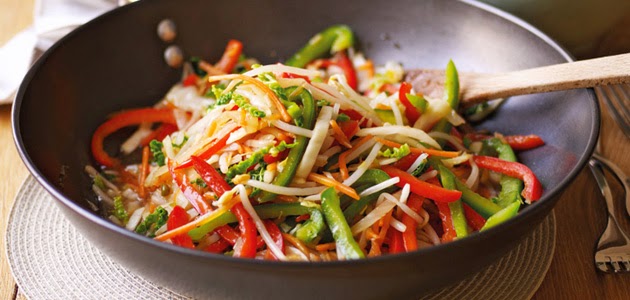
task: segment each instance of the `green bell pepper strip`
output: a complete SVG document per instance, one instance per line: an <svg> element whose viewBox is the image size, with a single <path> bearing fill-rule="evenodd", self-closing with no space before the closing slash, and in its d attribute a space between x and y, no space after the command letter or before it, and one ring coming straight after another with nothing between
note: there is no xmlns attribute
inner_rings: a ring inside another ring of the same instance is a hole
<svg viewBox="0 0 630 300"><path fill-rule="evenodd" d="M310 218L296 231L296 237L300 240L308 244L312 243L316 238L322 234L326 226L322 212L316 209L313 209L310 214Z"/></svg>
<svg viewBox="0 0 630 300"><path fill-rule="evenodd" d="M261 219L273 219L285 216L296 216L310 213L317 208L304 206L299 203L272 203L274 204L259 205L254 207L255 211ZM193 240L198 240L204 237L208 233L219 227L227 224L239 222L236 217L232 212L227 211L216 218L205 224L190 231L188 234Z"/></svg>
<svg viewBox="0 0 630 300"><path fill-rule="evenodd" d="M296 144L290 151L288 155L287 160L282 172L273 180L272 184L282 186L288 185L292 180L296 172L297 168L303 157L308 143L310 139L303 136L297 136L294 143ZM303 128L309 129L313 130L316 112L316 106L312 96L305 88L298 96L303 104L302 113ZM266 202L272 200L277 194L266 191L263 191L258 199L260 203ZM295 88L287 90L287 94L291 94Z"/></svg>
<svg viewBox="0 0 630 300"><path fill-rule="evenodd" d="M517 201L522 203L521 193L523 189L523 181L517 178L511 177L503 174L500 181L501 190L496 201L497 204L503 208L505 208ZM516 156L510 145L506 143L503 143L499 138L494 138L484 141L498 153L498 157L503 160L513 162L517 162Z"/></svg>
<svg viewBox="0 0 630 300"><path fill-rule="evenodd" d="M453 202L448 203L449 208L451 213L451 218L453 225L457 238L461 238L468 235L467 220L465 216L463 207L461 199ZM456 183L457 179L453 176L452 172L446 172L449 170L443 165L438 165L438 171L440 176L440 180L443 187L447 189L454 190L456 189Z"/></svg>
<svg viewBox="0 0 630 300"><path fill-rule="evenodd" d="M377 200L381 192L392 192L395 188L391 187L380 192L361 197L359 200L352 200L349 206L347 206L343 213L346 220L349 225L359 213L364 210L367 205ZM389 175L383 171L378 169L369 169L352 185L358 193L360 193L370 187L390 179Z"/></svg>
<svg viewBox="0 0 630 300"><path fill-rule="evenodd" d="M521 203L520 201L515 201L492 216L488 218L484 226L479 230L482 231L486 230L489 228L493 227L510 219L518 213Z"/></svg>
<svg viewBox="0 0 630 300"><path fill-rule="evenodd" d="M354 35L351 29L345 25L334 25L330 27L312 37L307 44L285 62L285 65L302 68L315 59L320 58L329 53L334 53L352 47L354 43Z"/></svg>
<svg viewBox="0 0 630 300"><path fill-rule="evenodd" d="M443 99L450 105L452 109L457 110L459 105L459 81L458 72L452 60L449 60L445 71L445 75L444 92ZM449 133L452 127L452 125L445 119L443 118L433 127L432 131L439 132ZM442 139L436 139L437 142L443 147L446 141Z"/></svg>
<svg viewBox="0 0 630 300"><path fill-rule="evenodd" d="M501 207L496 204L490 200L476 193L469 188L463 183L459 180L455 180L456 189L462 192L461 200L486 219L493 215L501 210ZM435 169L439 169L439 166L442 165L441 161L434 157L429 157L428 160L430 165ZM451 177L456 178L456 177L447 167L441 171Z"/></svg>
<svg viewBox="0 0 630 300"><path fill-rule="evenodd" d="M336 191L332 186L321 193L321 205L324 216L331 231L336 244L337 251L344 259L357 259L364 258L365 255L354 238L351 229L346 221L340 206L340 201Z"/></svg>

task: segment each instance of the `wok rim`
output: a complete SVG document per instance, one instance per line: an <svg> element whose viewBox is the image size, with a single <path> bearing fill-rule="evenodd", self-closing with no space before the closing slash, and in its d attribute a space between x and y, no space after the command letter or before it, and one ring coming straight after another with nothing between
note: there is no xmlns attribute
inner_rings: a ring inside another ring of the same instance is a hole
<svg viewBox="0 0 630 300"><path fill-rule="evenodd" d="M32 176L51 194L58 204L63 205L83 218L116 234L120 234L151 247L157 247L170 252L205 260L209 262L217 260L223 263L246 267L281 268L289 269L355 267L367 264L386 264L391 261L407 259L411 257L424 255L430 256L450 248L464 247L475 240L498 234L506 227L525 222L528 216L539 210L543 210L548 205L554 206L559 196L577 176L586 164L594 150L599 135L601 118L599 104L592 89L586 89L593 112L593 123L587 146L583 154L577 162L575 167L553 189L546 191L542 198L536 202L526 207L515 217L500 225L481 232L476 232L465 238L448 243L421 249L413 252L388 255L356 260L348 260L321 262L284 262L237 258L209 253L202 251L189 249L154 240L118 226L80 206L62 193L51 181L44 177L27 152L20 131L20 113L22 101L31 81L51 54L68 40L90 27L103 22L113 22L115 15L121 11L134 8L141 5L149 5L153 1L138 1L111 10L82 25L62 38L49 48L29 70L19 87L12 108L12 130L14 142L21 158ZM525 21L507 12L476 0L456 0L477 9L483 10L518 26L534 35L561 55L566 62L574 61L573 56L549 36Z"/></svg>

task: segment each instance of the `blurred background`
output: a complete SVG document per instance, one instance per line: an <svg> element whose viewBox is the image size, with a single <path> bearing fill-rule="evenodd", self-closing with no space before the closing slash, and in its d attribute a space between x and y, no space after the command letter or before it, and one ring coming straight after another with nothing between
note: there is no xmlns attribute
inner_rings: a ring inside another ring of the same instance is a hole
<svg viewBox="0 0 630 300"><path fill-rule="evenodd" d="M579 59L630 52L630 0L482 0L482 1L511 13L530 23L557 41Z"/></svg>
<svg viewBox="0 0 630 300"><path fill-rule="evenodd" d="M573 54L576 58L581 59L598 56L630 52L630 0L481 0L484 2L509 12L532 24L556 40ZM0 0L0 46L5 44L13 35L33 24L33 18L23 17L34 10L36 0ZM41 7L51 3L66 2L75 2L77 6L84 7L112 7L118 0L41 0Z"/></svg>

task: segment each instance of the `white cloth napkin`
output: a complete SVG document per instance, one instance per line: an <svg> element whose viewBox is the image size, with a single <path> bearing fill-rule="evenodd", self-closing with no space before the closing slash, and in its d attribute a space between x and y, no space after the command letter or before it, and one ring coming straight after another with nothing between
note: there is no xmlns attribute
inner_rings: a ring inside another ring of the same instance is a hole
<svg viewBox="0 0 630 300"><path fill-rule="evenodd" d="M33 24L15 36L0 48L0 104L13 102L14 94L31 64L35 47L43 51L47 50L52 44L78 26L116 6L116 0L36 0L35 4Z"/></svg>

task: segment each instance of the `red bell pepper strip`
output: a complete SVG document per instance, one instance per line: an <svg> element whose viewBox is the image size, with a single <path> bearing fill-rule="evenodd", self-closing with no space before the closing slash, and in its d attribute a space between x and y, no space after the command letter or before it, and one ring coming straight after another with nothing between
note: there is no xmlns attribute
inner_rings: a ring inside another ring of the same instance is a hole
<svg viewBox="0 0 630 300"><path fill-rule="evenodd" d="M357 90L357 75L351 60L348 57L345 51L339 51L334 55L333 60L334 64L335 64L342 69L346 78L348 84L352 89Z"/></svg>
<svg viewBox="0 0 630 300"><path fill-rule="evenodd" d="M419 153L411 153L396 161L393 165L393 166L402 170L406 170L410 168L411 166L417 159L420 155Z"/></svg>
<svg viewBox="0 0 630 300"><path fill-rule="evenodd" d="M222 253L230 246L229 242L222 238L217 241L211 244L204 249L206 251L212 253Z"/></svg>
<svg viewBox="0 0 630 300"><path fill-rule="evenodd" d="M358 121L353 120L350 120L346 121L338 122L338 124L344 134L349 140L360 130Z"/></svg>
<svg viewBox="0 0 630 300"><path fill-rule="evenodd" d="M183 208L179 206L175 206L171 212L168 218L167 223L167 228L169 231L175 229L184 225L189 222L189 216L187 212ZM182 234L171 238L172 243L179 246L188 248L193 249L195 248L193 243L191 237L186 234Z"/></svg>
<svg viewBox="0 0 630 300"><path fill-rule="evenodd" d="M463 204L464 210L464 212L468 225L476 231L478 231L485 225L486 221L483 217L469 206L467 204Z"/></svg>
<svg viewBox="0 0 630 300"><path fill-rule="evenodd" d="M158 122L176 125L176 121L172 109L141 108L125 111L117 114L100 125L93 134L91 142L91 149L94 159L100 164L107 167L113 167L118 164L118 160L111 157L103 148L104 139L111 134L122 128L147 122L154 123Z"/></svg>
<svg viewBox="0 0 630 300"><path fill-rule="evenodd" d="M405 251L402 233L392 227L390 227L387 232L386 235L389 241L389 252L390 254L401 253L405 252Z"/></svg>
<svg viewBox="0 0 630 300"><path fill-rule="evenodd" d="M242 244L240 248L235 250L234 256L237 257L250 258L254 258L256 254L257 244L257 230L254 222L241 203L239 202L232 207L231 212L235 215L239 222L239 227L241 232Z"/></svg>
<svg viewBox="0 0 630 300"><path fill-rule="evenodd" d="M203 197L201 193L194 188L190 183L185 173L184 172L175 170L173 167L172 161L168 161L168 168L170 172L172 177L184 195L199 214L204 214L208 211L209 207Z"/></svg>
<svg viewBox="0 0 630 300"><path fill-rule="evenodd" d="M442 187L425 182L418 179L412 175L400 169L387 165L380 168L387 173L391 177L399 177L400 181L395 185L401 188L406 184L410 184L411 191L419 196L431 199L437 202L452 202L460 199L462 192L457 190L449 190Z"/></svg>
<svg viewBox="0 0 630 300"><path fill-rule="evenodd" d="M199 77L195 74L189 74L182 82L183 86L186 87L191 86L195 86L197 83L199 79Z"/></svg>
<svg viewBox="0 0 630 300"><path fill-rule="evenodd" d="M479 167L500 173L512 177L520 179L524 182L524 188L521 194L526 200L526 202L530 203L539 199L542 194L542 186L534 173L526 165L516 162L509 162L494 157L484 156L474 156L474 161Z"/></svg>
<svg viewBox="0 0 630 300"><path fill-rule="evenodd" d="M203 181L207 184L209 188L215 192L218 197L220 197L226 192L232 189L222 176L209 164L205 161L199 157L195 156L191 156L190 160L194 167L194 168L201 177Z"/></svg>
<svg viewBox="0 0 630 300"><path fill-rule="evenodd" d="M235 215L239 222L239 226L241 233L241 237L243 241L242 247L235 254L236 257L254 258L256 253L257 231L253 220L241 203L238 203L232 207L231 212ZM195 169L200 175L202 179L219 197L232 188L229 185L221 175L210 165L202 159L195 156L191 156L191 160Z"/></svg>
<svg viewBox="0 0 630 300"><path fill-rule="evenodd" d="M273 221L269 220L263 220L265 227L271 236L274 241L275 244L281 249L283 253L285 253L284 246L284 239L282 235L282 233L278 227ZM271 250L268 250L266 256L268 258L272 260L277 260L277 257L273 254Z"/></svg>
<svg viewBox="0 0 630 300"><path fill-rule="evenodd" d="M231 245L235 245L239 237L240 237L238 231L228 225L224 225L215 229L215 232L220 235L222 239L226 241ZM264 240L259 236L256 239L256 249L261 248L264 244Z"/></svg>
<svg viewBox="0 0 630 300"><path fill-rule="evenodd" d="M416 230L418 225L417 221L408 215L407 214L403 214L401 222L406 225L406 230L402 234L403 244L406 252L410 252L418 249ZM423 202L422 198L414 194L410 194L408 199L407 204L414 212L419 213L421 209Z"/></svg>
<svg viewBox="0 0 630 300"><path fill-rule="evenodd" d="M292 73L283 72L281 75L281 78L292 78L294 79L299 78L303 79L308 83L310 84L311 83L310 79L306 76L296 74Z"/></svg>
<svg viewBox="0 0 630 300"><path fill-rule="evenodd" d="M452 219L452 215L448 203L435 202L439 212L440 218L442 221L443 230L443 234L441 238L442 242L449 242L454 240L457 236Z"/></svg>
<svg viewBox="0 0 630 300"><path fill-rule="evenodd" d="M527 150L541 146L545 144L545 142L539 136L531 134L533 135L525 135L527 136L519 135L505 136L504 138L513 150Z"/></svg>
<svg viewBox="0 0 630 300"><path fill-rule="evenodd" d="M200 153L195 156L203 160L209 158L220 150L227 145L226 143L230 136L232 132L238 129L240 127L236 127L234 130L219 139L217 139L210 143L202 149ZM191 158L190 158L175 168L177 169L189 168L192 164Z"/></svg>
<svg viewBox="0 0 630 300"><path fill-rule="evenodd" d="M406 82L402 82L400 86L399 93L399 99L405 108L405 115L409 121L409 124L414 125L417 120L420 116L420 114L416 108L408 99L407 96L411 91L412 85Z"/></svg>
<svg viewBox="0 0 630 300"><path fill-rule="evenodd" d="M149 145L150 142L155 139L156 140L161 141L167 136L174 132L178 129L176 125L171 124L163 123L158 128L153 131L147 136L141 140L140 144L141 146L145 146Z"/></svg>
<svg viewBox="0 0 630 300"><path fill-rule="evenodd" d="M240 41L236 40L230 40L227 45L222 57L217 64L214 66L219 69L225 73L231 73L238 61L243 49L243 45Z"/></svg>
<svg viewBox="0 0 630 300"><path fill-rule="evenodd" d="M341 109L340 112L346 115L352 120L360 122L360 127L364 127L367 126L367 122L368 122L367 118L363 118L365 117L360 113L352 109Z"/></svg>

